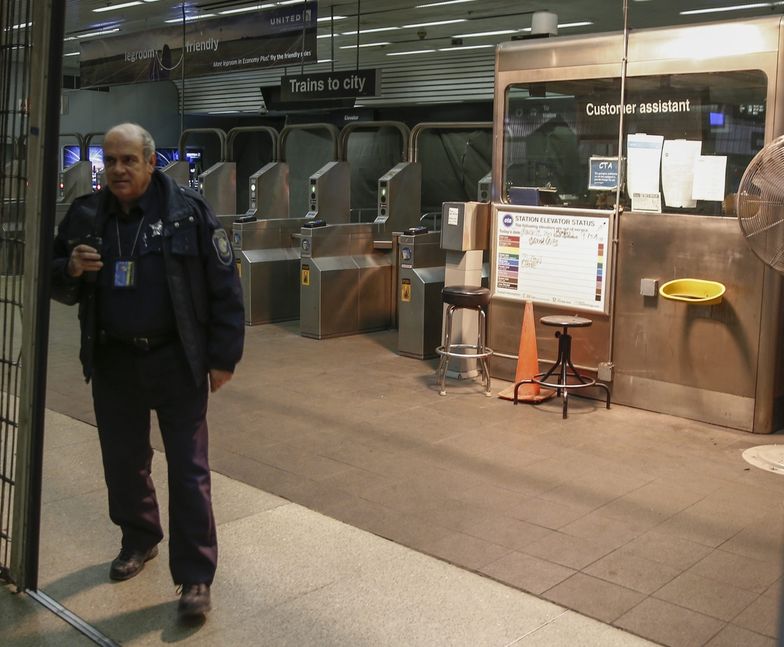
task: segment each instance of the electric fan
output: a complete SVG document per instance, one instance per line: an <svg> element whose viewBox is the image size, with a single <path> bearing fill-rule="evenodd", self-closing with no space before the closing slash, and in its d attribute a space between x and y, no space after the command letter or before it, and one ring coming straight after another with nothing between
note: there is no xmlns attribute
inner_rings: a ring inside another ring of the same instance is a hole
<svg viewBox="0 0 784 647"><path fill-rule="evenodd" d="M756 154L748 166L741 180L737 195L737 214L740 228L750 248L763 262L779 272L784 273L784 135L773 141Z"/></svg>
<svg viewBox="0 0 784 647"><path fill-rule="evenodd" d="M737 212L740 228L750 248L763 262L780 273L784 273L784 136L776 139L757 153L745 171L737 193ZM780 445L762 445L750 448L743 452L743 459L758 468L784 474L784 454Z"/></svg>

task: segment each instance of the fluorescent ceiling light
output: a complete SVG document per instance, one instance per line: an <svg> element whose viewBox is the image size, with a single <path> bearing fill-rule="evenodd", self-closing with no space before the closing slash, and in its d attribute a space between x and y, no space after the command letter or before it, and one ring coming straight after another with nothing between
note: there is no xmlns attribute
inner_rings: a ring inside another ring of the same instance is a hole
<svg viewBox="0 0 784 647"><path fill-rule="evenodd" d="M325 63L332 62L332 59L328 59L330 58L326 59L320 59L316 62L319 63Z"/></svg>
<svg viewBox="0 0 784 647"><path fill-rule="evenodd" d="M563 28L578 27L590 25L594 23L586 20L581 22L568 23L558 24L556 28ZM530 26L517 31L524 32L530 32L531 30Z"/></svg>
<svg viewBox="0 0 784 647"><path fill-rule="evenodd" d="M425 49L423 50L416 50L400 52L393 52L385 54L388 56L399 56L414 55L418 54L435 52L435 49Z"/></svg>
<svg viewBox="0 0 784 647"><path fill-rule="evenodd" d="M68 53L67 54L63 54L63 57L72 56L77 56L81 53L78 51L74 52Z"/></svg>
<svg viewBox="0 0 784 647"><path fill-rule="evenodd" d="M473 0L441 0L443 1L434 2L423 4L416 5L415 8L426 8L436 6L456 4L475 1Z"/></svg>
<svg viewBox="0 0 784 647"><path fill-rule="evenodd" d="M323 16L318 18L317 17L317 22L328 22L334 20L334 21L346 19L346 16Z"/></svg>
<svg viewBox="0 0 784 647"><path fill-rule="evenodd" d="M680 15L692 15L708 13L723 12L770 7L780 3L751 3L753 4L737 5L722 7L717 7L702 9L689 10L679 11Z"/></svg>
<svg viewBox="0 0 784 647"><path fill-rule="evenodd" d="M317 36L317 39L329 38L333 35L329 34L323 34ZM336 37L340 36L340 34L335 34Z"/></svg>
<svg viewBox="0 0 784 647"><path fill-rule="evenodd" d="M121 4L109 5L93 9L92 11L98 13L112 11L143 4L140 0L133 0L135 1L120 3Z"/></svg>
<svg viewBox="0 0 784 647"><path fill-rule="evenodd" d="M441 52L463 50L469 50L483 48L493 48L497 46L493 44L484 44L486 45L462 46L457 46L445 48L439 48L438 51Z"/></svg>
<svg viewBox="0 0 784 647"><path fill-rule="evenodd" d="M395 30L401 29L396 26L391 26L389 27L385 27L366 29L362 29L358 31L354 30L355 31L342 32L341 35L347 36L351 35L371 33Z"/></svg>
<svg viewBox="0 0 784 647"><path fill-rule="evenodd" d="M420 23L403 25L403 28L414 28L432 26L442 25L449 24L461 23L466 21L466 19L455 19L451 20L448 20Z"/></svg>
<svg viewBox="0 0 784 647"><path fill-rule="evenodd" d="M104 30L79 34L77 34L64 38L64 41L68 41L72 40L106 35L109 34L114 33L120 30L119 26L115 28Z"/></svg>
<svg viewBox="0 0 784 647"><path fill-rule="evenodd" d="M208 111L207 115L208 114L235 114L241 112L238 110L217 110L215 111Z"/></svg>
<svg viewBox="0 0 784 647"><path fill-rule="evenodd" d="M268 3L264 4L256 5L220 11L218 13L221 15L227 15L232 14L249 12L256 11L267 8L273 7L276 5L273 3Z"/></svg>
<svg viewBox="0 0 784 647"><path fill-rule="evenodd" d="M191 21L198 20L215 16L215 14L211 13L204 14L185 16L184 20L187 21L185 22ZM172 19L164 21L164 22L169 24L174 23L181 23L183 20L182 16L181 18Z"/></svg>
<svg viewBox="0 0 784 647"><path fill-rule="evenodd" d="M351 45L341 46L340 49L353 49L359 47L367 47L384 46L392 44L389 42L378 42L374 43L366 43L358 45Z"/></svg>
<svg viewBox="0 0 784 647"><path fill-rule="evenodd" d="M590 21L583 21L581 22L576 22L559 24L556 26L560 29L561 28L569 28L587 26L594 24Z"/></svg>
<svg viewBox="0 0 784 647"><path fill-rule="evenodd" d="M452 37L454 38L467 38L488 36L512 34L517 32L517 30L500 30L496 31L492 31L472 33L462 34L457 34Z"/></svg>
<svg viewBox="0 0 784 647"><path fill-rule="evenodd" d="M14 25L9 28L7 28L3 31L9 31L14 30L25 29L31 26L33 22L29 22L25 23L21 23L16 25Z"/></svg>
<svg viewBox="0 0 784 647"><path fill-rule="evenodd" d="M287 0L279 2L275 3L279 6L282 6L289 5L302 2L302 0Z"/></svg>

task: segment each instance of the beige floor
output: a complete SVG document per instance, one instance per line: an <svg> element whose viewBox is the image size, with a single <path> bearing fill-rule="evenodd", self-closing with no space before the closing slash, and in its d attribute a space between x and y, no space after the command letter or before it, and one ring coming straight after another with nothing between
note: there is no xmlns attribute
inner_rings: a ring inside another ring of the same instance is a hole
<svg viewBox="0 0 784 647"><path fill-rule="evenodd" d="M114 583L107 580L108 567L117 547L117 533L107 518L94 427L59 414L49 413L47 420L48 446L46 454L42 536L41 589L117 643L127 645L154 645L176 642L191 645L347 646L448 645L478 646L603 645L614 647L642 647L651 643L556 605L404 547L216 473L213 484L221 556L219 573L213 588L214 608L206 624L182 625L176 622L176 596L166 566L167 544L164 540L159 557L148 563L141 574L128 582ZM0 591L0 644L9 646L84 645L92 643L26 597ZM161 500L167 500L165 459L156 452L153 468Z"/></svg>
<svg viewBox="0 0 784 647"><path fill-rule="evenodd" d="M557 402L530 408L483 396L473 384L450 385L448 397L440 397L432 385L432 364L397 356L395 331L320 341L301 338L295 323L247 328L246 355L233 382L211 402L212 468L218 472L364 530L665 645L773 645L776 632L781 574L783 478L748 466L741 458L741 451L757 444L783 442L779 435L761 437L678 418L616 406L607 412L598 402L572 399L569 419L562 420ZM48 407L91 422L89 392L77 377L74 313L55 308Z"/></svg>

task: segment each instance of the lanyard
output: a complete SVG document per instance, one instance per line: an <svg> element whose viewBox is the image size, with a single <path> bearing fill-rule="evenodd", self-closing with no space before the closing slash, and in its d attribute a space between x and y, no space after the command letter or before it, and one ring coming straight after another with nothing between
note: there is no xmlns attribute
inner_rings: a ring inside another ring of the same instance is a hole
<svg viewBox="0 0 784 647"><path fill-rule="evenodd" d="M133 257L138 240L141 228L144 222L144 216L142 215L141 219L134 238L132 247L130 253L129 258L133 258ZM115 220L118 249L118 258L123 258L119 226L119 216L117 216Z"/></svg>

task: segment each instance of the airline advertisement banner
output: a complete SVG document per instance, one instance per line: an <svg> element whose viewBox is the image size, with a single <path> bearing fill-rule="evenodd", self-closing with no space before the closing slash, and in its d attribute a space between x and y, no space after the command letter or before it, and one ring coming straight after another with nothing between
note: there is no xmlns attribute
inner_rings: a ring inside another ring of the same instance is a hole
<svg viewBox="0 0 784 647"><path fill-rule="evenodd" d="M122 36L116 36L81 42L80 71L80 87L105 86L182 77L183 73L186 78L230 72L313 62L317 60L316 42L317 5L315 1L233 16L195 20L170 26Z"/></svg>

